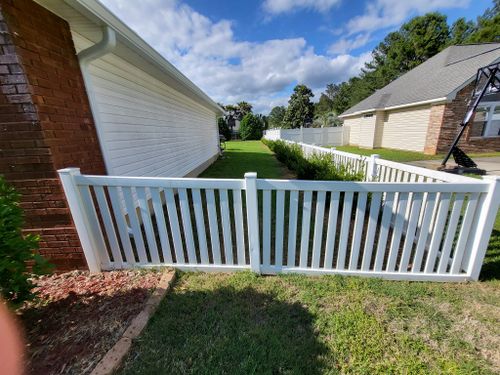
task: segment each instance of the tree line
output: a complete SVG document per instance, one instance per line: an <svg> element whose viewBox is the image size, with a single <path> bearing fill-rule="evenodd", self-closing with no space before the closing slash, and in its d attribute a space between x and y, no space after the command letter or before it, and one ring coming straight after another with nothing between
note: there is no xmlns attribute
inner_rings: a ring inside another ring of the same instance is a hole
<svg viewBox="0 0 500 375"><path fill-rule="evenodd" d="M372 50L372 59L366 63L360 74L344 82L327 84L317 103L311 102L314 95L311 89L303 84L296 85L288 102L288 106L274 106L268 116L252 114L252 105L246 102L223 106L226 112L225 116L219 120L219 130L227 139L231 139L231 129L236 120L240 121L240 135L242 139L260 139L264 130L268 128L278 128L321 127L340 126L341 122L337 116L369 96L373 93L451 45L500 41L500 0L494 0L493 5L474 21L461 18L449 25L445 14L434 12L415 17L405 23L396 31L390 33Z"/></svg>

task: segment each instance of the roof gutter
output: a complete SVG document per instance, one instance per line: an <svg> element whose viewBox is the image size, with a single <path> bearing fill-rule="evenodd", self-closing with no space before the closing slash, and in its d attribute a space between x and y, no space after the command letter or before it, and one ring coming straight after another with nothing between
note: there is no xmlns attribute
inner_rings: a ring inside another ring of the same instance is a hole
<svg viewBox="0 0 500 375"><path fill-rule="evenodd" d="M90 74L88 70L89 64L93 61L100 58L109 53L116 47L116 34L114 30L108 26L103 26L102 31L103 35L101 41L79 52L77 55L85 86L97 134L100 141L99 142L105 165L108 174L113 174L109 156L105 147L103 147L104 141L103 127L97 107L97 102L95 96L95 92Z"/></svg>
<svg viewBox="0 0 500 375"><path fill-rule="evenodd" d="M342 118L346 118L355 116L367 113L378 111L385 111L389 110L406 108L423 105L428 104L438 104L446 102L450 100L446 97L439 98L422 101L410 103L393 106L380 108L375 108L364 110L359 111L347 114L342 114L337 117Z"/></svg>

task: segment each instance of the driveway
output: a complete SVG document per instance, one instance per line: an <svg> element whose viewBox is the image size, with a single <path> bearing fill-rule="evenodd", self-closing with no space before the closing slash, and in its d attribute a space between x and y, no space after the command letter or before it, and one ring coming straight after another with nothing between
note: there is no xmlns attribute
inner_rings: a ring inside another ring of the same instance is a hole
<svg viewBox="0 0 500 375"><path fill-rule="evenodd" d="M495 175L500 176L500 155L495 157L482 157L473 159L476 163L480 169L485 169L488 175ZM421 160L423 161L418 161L406 162L408 164L435 170L440 166L442 160Z"/></svg>

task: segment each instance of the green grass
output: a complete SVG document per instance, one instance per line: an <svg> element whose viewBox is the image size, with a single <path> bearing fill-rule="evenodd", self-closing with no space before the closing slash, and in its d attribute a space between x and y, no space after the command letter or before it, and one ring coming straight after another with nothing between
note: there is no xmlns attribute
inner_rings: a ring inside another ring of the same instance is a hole
<svg viewBox="0 0 500 375"><path fill-rule="evenodd" d="M223 156L219 159L200 175L200 177L211 178L242 178L246 172L257 172L258 178L284 178L289 172L274 156L272 152L260 141L231 141L226 143L227 147Z"/></svg>
<svg viewBox="0 0 500 375"><path fill-rule="evenodd" d="M160 373L191 374L421 374L500 374L500 216L499 212L479 282L463 283L443 283L388 281L337 276L311 277L294 275L260 276L247 272L233 274L181 273L173 289L161 304L145 330L134 343L120 374L156 374ZM211 177L241 177L247 169L272 177L282 177L286 172L262 144L255 142L230 142L227 158L219 160L205 173Z"/></svg>
<svg viewBox="0 0 500 375"><path fill-rule="evenodd" d="M245 272L233 274L186 273L181 275L174 288L162 303L146 329L133 346L120 374L156 374L160 373L197 374L384 374L396 373L417 374L439 373L458 374L492 374L499 371L498 348L500 344L500 295L497 283L471 283L455 284L396 282L350 277L327 277L285 276L263 277Z"/></svg>
<svg viewBox="0 0 500 375"><path fill-rule="evenodd" d="M366 149L355 146L339 146L335 149L342 151L368 156L374 154L379 154L381 158L399 162L404 162L424 160L440 160L444 158L444 155L440 154L436 155L427 155L423 153L411 151L407 151L383 148L371 149ZM489 157L500 156L500 152L491 152L489 153L470 153L469 156L474 157Z"/></svg>

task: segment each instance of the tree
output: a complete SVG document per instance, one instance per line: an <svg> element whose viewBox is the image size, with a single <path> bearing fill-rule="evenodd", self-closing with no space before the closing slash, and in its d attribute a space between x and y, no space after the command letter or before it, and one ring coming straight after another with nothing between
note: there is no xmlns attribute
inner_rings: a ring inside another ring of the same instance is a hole
<svg viewBox="0 0 500 375"><path fill-rule="evenodd" d="M242 119L240 125L240 136L242 140L257 140L262 138L263 132L263 123L259 117L251 113L247 113Z"/></svg>
<svg viewBox="0 0 500 375"><path fill-rule="evenodd" d="M313 123L313 127L332 127L341 126L342 122L341 121L337 116L335 112L331 111L315 115L315 117Z"/></svg>
<svg viewBox="0 0 500 375"><path fill-rule="evenodd" d="M467 40L467 42L471 43L500 41L500 0L494 0L493 7L486 9L482 16L478 17L476 27L474 31Z"/></svg>
<svg viewBox="0 0 500 375"><path fill-rule="evenodd" d="M252 113L252 110L253 106L247 102L243 101L240 102L236 104L237 107L242 118L243 117L248 113Z"/></svg>
<svg viewBox="0 0 500 375"><path fill-rule="evenodd" d="M312 124L314 113L314 105L311 100L314 95L311 90L305 85L300 84L295 87L293 93L290 98L288 108L287 108L283 122L285 128L298 128L302 126L308 127Z"/></svg>
<svg viewBox="0 0 500 375"><path fill-rule="evenodd" d="M475 25L473 21L468 21L463 17L456 20L452 25L450 31L450 38L448 44L451 45L463 44L465 42L470 38L475 29Z"/></svg>
<svg viewBox="0 0 500 375"><path fill-rule="evenodd" d="M218 126L219 134L224 136L226 140L230 140L231 138L231 130L229 126L227 121L223 117L219 117L221 118L218 118Z"/></svg>
<svg viewBox="0 0 500 375"><path fill-rule="evenodd" d="M283 120L286 112L286 108L283 106L276 106L274 107L273 107L269 114L268 119L269 126L271 129L274 128L281 128L283 124Z"/></svg>
<svg viewBox="0 0 500 375"><path fill-rule="evenodd" d="M330 112L332 110L333 106L333 101L324 93L322 93L319 100L315 105L314 112L315 115L318 115Z"/></svg>

